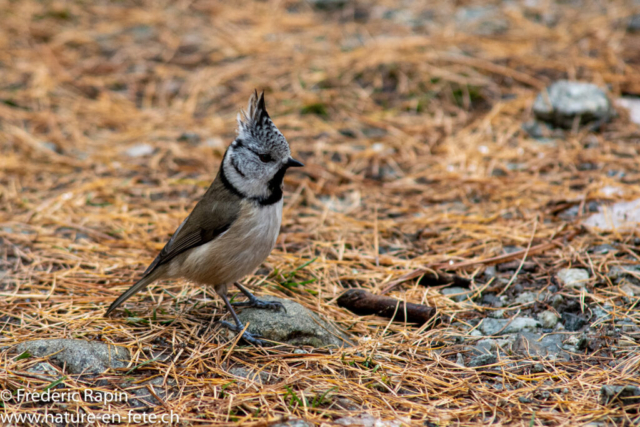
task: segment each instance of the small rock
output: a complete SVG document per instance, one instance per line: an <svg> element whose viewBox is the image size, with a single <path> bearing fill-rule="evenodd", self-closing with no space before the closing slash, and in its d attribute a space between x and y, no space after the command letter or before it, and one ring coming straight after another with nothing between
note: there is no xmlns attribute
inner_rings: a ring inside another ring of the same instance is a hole
<svg viewBox="0 0 640 427"><path fill-rule="evenodd" d="M619 252L619 249L609 244L604 244L602 245L598 245L588 249L588 252L600 255L604 255L610 253L615 253Z"/></svg>
<svg viewBox="0 0 640 427"><path fill-rule="evenodd" d="M548 329L552 329L558 324L559 317L556 313L548 310L539 313L538 318L543 328Z"/></svg>
<svg viewBox="0 0 640 427"><path fill-rule="evenodd" d="M448 296L458 302L461 302L469 298L472 293L472 291L468 289L460 287L449 287L441 290L441 293L446 296Z"/></svg>
<svg viewBox="0 0 640 427"><path fill-rule="evenodd" d="M271 427L312 427L315 425L311 423L304 420L298 419L292 419L294 420L289 420L284 422L280 422L275 424L271 424Z"/></svg>
<svg viewBox="0 0 640 427"><path fill-rule="evenodd" d="M597 320L602 321L609 320L611 317L609 313L614 308L609 304L605 304L601 307L597 306L592 308L593 313L595 316Z"/></svg>
<svg viewBox="0 0 640 427"><path fill-rule="evenodd" d="M400 427L404 424L402 422L393 420L383 420L366 413L359 416L345 417L337 419L334 422L335 424L347 426L355 425L361 427Z"/></svg>
<svg viewBox="0 0 640 427"><path fill-rule="evenodd" d="M583 317L572 313L564 312L562 315L562 321L564 326L567 331L577 331L581 329L585 325L586 321Z"/></svg>
<svg viewBox="0 0 640 427"><path fill-rule="evenodd" d="M483 274L484 274L485 277L490 278L495 277L497 274L497 270L495 266L493 265L491 265L487 267L486 268Z"/></svg>
<svg viewBox="0 0 640 427"><path fill-rule="evenodd" d="M125 151L126 155L133 158L141 157L149 155L154 152L154 147L148 144L137 144L130 148Z"/></svg>
<svg viewBox="0 0 640 427"><path fill-rule="evenodd" d="M636 98L619 98L614 101L616 107L623 108L629 112L629 120L635 124L640 125L640 99Z"/></svg>
<svg viewBox="0 0 640 427"><path fill-rule="evenodd" d="M489 365L493 364L497 362L497 358L496 355L492 354L482 354L484 355L477 356L472 358L469 362L468 366L471 367L477 367Z"/></svg>
<svg viewBox="0 0 640 427"><path fill-rule="evenodd" d="M611 279L614 284L619 285L623 285L629 283L636 285L640 285L640 280L636 277L640 277L640 265L621 265L612 267L608 273L607 272L607 277Z"/></svg>
<svg viewBox="0 0 640 427"><path fill-rule="evenodd" d="M59 376L59 371L55 369L52 365L46 362L42 362L38 363L32 367L27 369L27 373L28 372L40 375L46 375L55 377Z"/></svg>
<svg viewBox="0 0 640 427"><path fill-rule="evenodd" d="M571 335L563 341L562 347L568 351L575 353L585 349L587 345L587 340L586 336L582 335Z"/></svg>
<svg viewBox="0 0 640 427"><path fill-rule="evenodd" d="M457 353L456 358L456 364L462 367L465 367L465 364L463 355L461 353Z"/></svg>
<svg viewBox="0 0 640 427"><path fill-rule="evenodd" d="M489 338L487 338L478 341L475 346L475 349L481 354L488 354L494 352L497 348L497 341L493 339Z"/></svg>
<svg viewBox="0 0 640 427"><path fill-rule="evenodd" d="M530 357L542 357L552 359L562 356L563 358L568 359L568 355L562 351L562 335L542 335L530 332L522 332L517 335L513 346L513 350L518 353Z"/></svg>
<svg viewBox="0 0 640 427"><path fill-rule="evenodd" d="M244 378L249 380L254 381L259 384L269 384L274 382L275 380L269 373L262 371L258 372L257 374L255 370L239 367L231 367L227 372L232 375Z"/></svg>
<svg viewBox="0 0 640 427"><path fill-rule="evenodd" d="M522 396L518 398L519 402L523 403L524 404L528 404L532 402L533 401L529 398Z"/></svg>
<svg viewBox="0 0 640 427"><path fill-rule="evenodd" d="M626 283L620 287L620 290L629 297L633 297L639 295L640 295L640 287L629 283Z"/></svg>
<svg viewBox="0 0 640 427"><path fill-rule="evenodd" d="M458 10L455 15L456 24L459 31L463 31L478 35L488 36L503 33L508 30L509 24L499 8L494 5L486 6L464 7Z"/></svg>
<svg viewBox="0 0 640 427"><path fill-rule="evenodd" d="M52 339L50 340L39 340L29 341L18 344L16 348L19 353L27 352L36 357L44 357L51 355L49 359L58 365L66 367L69 374L94 374L101 373L110 368L121 368L126 367L130 359L129 350L123 347L111 345L104 343L73 339Z"/></svg>
<svg viewBox="0 0 640 427"><path fill-rule="evenodd" d="M557 294L553 296L551 303L551 304L556 310L564 301L564 297L562 296L563 295Z"/></svg>
<svg viewBox="0 0 640 427"><path fill-rule="evenodd" d="M494 294L490 293L482 295L482 300L483 304L487 304L497 308L503 307L504 306L504 302L498 297Z"/></svg>
<svg viewBox="0 0 640 427"><path fill-rule="evenodd" d="M172 397L171 390L176 386L176 381L169 377L164 387L162 385L165 379L161 376L135 385L135 389L131 390L136 397L136 398L130 400L130 405L135 408L149 407L156 406L161 404L151 392L150 392L148 387L151 387L155 394L156 395L165 402Z"/></svg>
<svg viewBox="0 0 640 427"><path fill-rule="evenodd" d="M286 311L281 310L277 311L248 307L244 309L237 315L244 324L249 324L248 331L265 339L297 346L306 345L317 347L333 346L338 347L351 346L349 339L333 325L296 302L270 296L260 298L267 301L280 301L284 306Z"/></svg>
<svg viewBox="0 0 640 427"><path fill-rule="evenodd" d="M589 279L589 274L586 269L574 268L570 268L568 269L563 269L558 272L557 275L558 280L566 287L577 288L584 288L584 287Z"/></svg>
<svg viewBox="0 0 640 427"><path fill-rule="evenodd" d="M196 133L192 132L184 132L178 137L178 141L181 142L185 142L191 145L197 145L200 143L201 139L200 135Z"/></svg>
<svg viewBox="0 0 640 427"><path fill-rule="evenodd" d="M619 202L609 206L604 209L601 208L599 212L592 215L581 223L587 227L594 228L604 231L631 231L635 230L640 219L640 199L626 202Z"/></svg>
<svg viewBox="0 0 640 427"><path fill-rule="evenodd" d="M335 400L335 405L340 408L351 412L357 411L361 409L359 405L354 401L348 398L337 398L339 399Z"/></svg>
<svg viewBox="0 0 640 427"><path fill-rule="evenodd" d="M564 128L571 129L577 117L582 124L594 120L606 121L610 119L613 113L611 104L605 92L597 86L589 83L561 80L554 83L538 95L533 106L534 115L539 119Z"/></svg>
<svg viewBox="0 0 640 427"><path fill-rule="evenodd" d="M527 304L535 302L537 298L535 293L526 291L528 292L524 292L517 297L515 302L518 304Z"/></svg>
<svg viewBox="0 0 640 427"><path fill-rule="evenodd" d="M636 14L632 16L631 17L627 25L627 31L632 33L635 32L640 32L640 14Z"/></svg>
<svg viewBox="0 0 640 427"><path fill-rule="evenodd" d="M544 372L544 366L541 364L539 363L537 363L533 365L532 370L535 373L539 373Z"/></svg>
<svg viewBox="0 0 640 427"><path fill-rule="evenodd" d="M487 318L483 320L479 327L482 332L487 336L494 335L498 333L503 334L517 333L523 330L534 330L539 326L539 322L531 318L523 317L519 317L512 320L508 319L495 319Z"/></svg>
<svg viewBox="0 0 640 427"><path fill-rule="evenodd" d="M489 316L492 318L496 319L500 319L504 318L505 314L505 310L501 309L500 310L496 310L489 312Z"/></svg>
<svg viewBox="0 0 640 427"><path fill-rule="evenodd" d="M351 2L348 0L308 0L312 7L318 10L331 11L338 10L343 8Z"/></svg>
<svg viewBox="0 0 640 427"><path fill-rule="evenodd" d="M618 403L622 405L632 405L640 403L640 387L631 385L605 385L601 387L600 394L600 398L601 404L605 405L613 403Z"/></svg>

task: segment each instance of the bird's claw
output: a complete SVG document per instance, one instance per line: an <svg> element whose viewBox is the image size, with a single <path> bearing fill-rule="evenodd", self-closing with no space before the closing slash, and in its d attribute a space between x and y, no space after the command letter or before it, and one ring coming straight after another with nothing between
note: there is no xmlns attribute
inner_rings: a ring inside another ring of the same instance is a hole
<svg viewBox="0 0 640 427"><path fill-rule="evenodd" d="M283 310L286 314L286 309L282 303L278 301L266 301L255 298L249 300L245 302L232 303L233 306L238 307L251 307L261 309L267 309L277 311Z"/></svg>
<svg viewBox="0 0 640 427"><path fill-rule="evenodd" d="M259 339L257 335L254 335L247 331L242 334L242 339L251 344L258 346L264 346L265 342ZM234 332L239 333L245 328L237 326L225 321L219 321L220 325Z"/></svg>

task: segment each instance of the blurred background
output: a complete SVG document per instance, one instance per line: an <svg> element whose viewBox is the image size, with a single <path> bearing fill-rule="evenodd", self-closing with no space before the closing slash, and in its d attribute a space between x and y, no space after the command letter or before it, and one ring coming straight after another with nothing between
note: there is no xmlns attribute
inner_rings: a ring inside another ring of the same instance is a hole
<svg viewBox="0 0 640 427"><path fill-rule="evenodd" d="M637 260L636 205L619 208L633 224L624 229L611 226L612 218L592 218L607 206L640 198L638 153L640 110L640 6L637 1L558 0L440 1L284 0L280 1L0 1L0 292L5 300L0 307L11 325L3 344L45 333L33 325L48 324L46 337L76 336L130 344L133 336L121 329L102 336L102 310L138 277L212 181L226 147L234 139L237 114L254 90L264 90L268 111L305 167L287 174L283 229L274 253L248 284L265 284L263 292L292 298L363 336L385 328L386 319L355 324L355 317L334 304L343 290L357 286L377 294L394 282L391 296L433 306L475 324L499 303L477 296L472 308L414 280L393 282L421 269L454 267L455 273L478 282L510 284L501 304L511 305L522 292L547 292L546 300L517 305L520 314L536 317L562 289L557 270L578 266L586 271L588 283L611 285L610 266ZM494 405L469 398L466 403L437 409L428 398L395 401L393 409L412 418L411 404L441 420L479 421L477 408ZM549 417L559 423L572 411L595 411L600 377L594 377L562 402L593 402ZM179 281L163 287L185 304L207 299L206 290ZM133 304L146 316L166 297L158 284ZM525 264L506 258L497 268L481 261L527 249L535 249ZM628 308L621 295L605 291L591 302ZM594 320L583 306L567 304L556 309ZM443 325L435 342L459 343ZM531 415L524 408L503 418L528 421ZM297 413L283 404L273 403L274 414ZM391 410L374 399L368 403L389 416ZM179 315L167 296L164 305L172 317ZM457 350L444 355L455 362ZM205 317L210 309L193 309ZM607 357L623 357L611 349Z"/></svg>

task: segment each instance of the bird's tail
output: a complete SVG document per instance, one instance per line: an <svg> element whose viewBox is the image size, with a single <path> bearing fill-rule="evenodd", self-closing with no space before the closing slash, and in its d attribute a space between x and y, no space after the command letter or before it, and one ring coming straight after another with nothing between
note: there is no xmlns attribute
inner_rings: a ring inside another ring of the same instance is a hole
<svg viewBox="0 0 640 427"><path fill-rule="evenodd" d="M157 268L149 274L145 276L132 286L115 300L110 306L106 312L105 317L107 317L118 307L124 302L136 293L146 288L150 284L161 277L164 272L164 268Z"/></svg>

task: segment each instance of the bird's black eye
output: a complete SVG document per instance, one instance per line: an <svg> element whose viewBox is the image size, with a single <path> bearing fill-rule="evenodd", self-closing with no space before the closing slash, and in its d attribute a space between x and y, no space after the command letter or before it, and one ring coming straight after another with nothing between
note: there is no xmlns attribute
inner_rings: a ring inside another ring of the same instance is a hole
<svg viewBox="0 0 640 427"><path fill-rule="evenodd" d="M272 161L272 158L270 154L260 154L258 155L260 160L265 163Z"/></svg>

